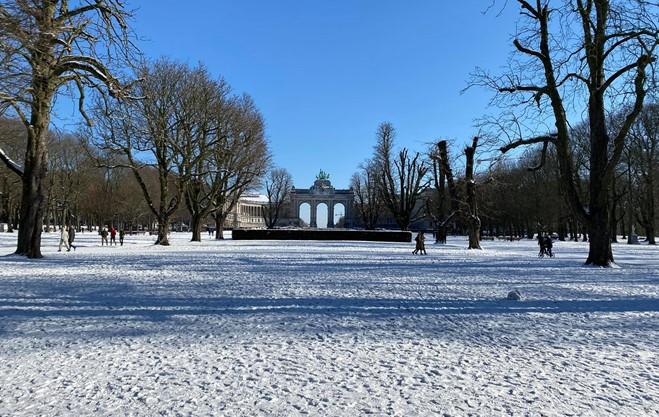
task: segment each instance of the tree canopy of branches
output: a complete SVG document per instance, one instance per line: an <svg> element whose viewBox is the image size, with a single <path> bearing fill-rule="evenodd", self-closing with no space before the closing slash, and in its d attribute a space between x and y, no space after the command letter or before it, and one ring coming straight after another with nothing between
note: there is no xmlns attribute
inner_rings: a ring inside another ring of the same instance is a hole
<svg viewBox="0 0 659 417"><path fill-rule="evenodd" d="M208 117L214 106L213 85L203 67L193 68L166 60L159 60L150 64L143 64L138 73L143 81L135 86L135 92L141 99L107 104L105 100L98 100L94 114L98 122L89 134L95 146L107 155L122 155L126 161L107 166L114 168L129 168L133 173L141 189L148 206L158 222L158 233L156 244L169 245L168 235L171 219L181 204L185 188L193 174L193 170L206 155L204 150L219 141L215 135L216 129L210 126ZM156 168L158 173L158 190L154 193L146 184L144 173L148 167Z"/></svg>
<svg viewBox="0 0 659 417"><path fill-rule="evenodd" d="M447 242L447 229L446 222L448 215L448 205L446 187L446 177L445 172L441 168L440 160L435 157L437 153L436 145L433 145L428 153L431 165L430 171L431 177L430 183L431 193L426 199L425 205L426 215L431 219L435 229L435 242L443 244Z"/></svg>
<svg viewBox="0 0 659 417"><path fill-rule="evenodd" d="M229 119L227 140L224 147L218 149L209 156L215 169L210 180L216 191L212 199L212 204L209 209L215 221L216 239L223 239L224 225L228 215L235 207L239 199L246 191L256 188L265 174L270 161L270 155L265 136L265 127L263 119L250 96L243 95L232 100L232 111Z"/></svg>
<svg viewBox="0 0 659 417"><path fill-rule="evenodd" d="M495 103L514 111L513 125L497 122L500 132L511 139L500 150L505 153L522 145L543 144L543 155L537 168L541 167L550 144L555 148L561 188L573 213L588 228L590 240L587 264L607 266L613 262L609 213L609 191L630 130L640 113L648 90L653 83L648 82L658 43L657 23L659 19L655 3L638 0L577 0L563 1L537 0L516 0L521 11L522 21L513 43L515 50L509 66L511 71L497 78L481 71L475 74L475 83L493 88L497 93ZM568 109L585 110L588 125L587 158L588 190L586 202L581 195L575 170L575 151L570 127L577 124L568 120ZM607 110L627 109L619 129L612 130L607 120ZM550 134L529 135L530 129L516 129L531 124L541 126L554 125Z"/></svg>
<svg viewBox="0 0 659 417"><path fill-rule="evenodd" d="M383 205L391 212L401 230L408 230L410 224L422 216L423 208L419 203L421 196L428 186L427 175L429 167L418 152L411 156L407 148L402 148L395 157L394 150L395 129L391 123L385 122L378 127L374 159L380 172L378 188Z"/></svg>
<svg viewBox="0 0 659 417"><path fill-rule="evenodd" d="M54 98L65 86L72 86L77 90L82 116L87 117L83 109L86 88L92 88L104 94L120 98L125 92L109 64L119 62L133 49L129 39L127 19L131 17L120 0L104 0L73 2L62 0L35 1L5 0L0 3L0 112L10 111L22 121L27 131L27 143L22 168L13 170L22 177L22 198L19 233L16 253L33 258L41 257L40 245L45 203L47 198L45 182L48 168L48 144L47 137Z"/></svg>
<svg viewBox="0 0 659 417"><path fill-rule="evenodd" d="M379 169L379 165L372 160L368 160L361 165L358 172L354 173L351 179L351 187L354 190L357 210L360 215L362 223L367 230L374 230L383 211L383 206L378 186L380 177L382 174Z"/></svg>
<svg viewBox="0 0 659 417"><path fill-rule="evenodd" d="M263 209L263 217L267 228L271 229L275 227L279 219L281 209L292 188L292 177L286 169L282 168L272 168L265 178L264 185L266 196L268 200Z"/></svg>
<svg viewBox="0 0 659 417"><path fill-rule="evenodd" d="M652 104L645 107L640 116L631 128L629 147L630 160L633 161L634 177L638 178L637 191L633 194L637 195L637 203L633 202L630 206L630 211L634 205L638 207L637 218L639 222L643 227L649 244L656 245L656 202L657 194L656 190L657 184L656 177L659 170L659 104Z"/></svg>

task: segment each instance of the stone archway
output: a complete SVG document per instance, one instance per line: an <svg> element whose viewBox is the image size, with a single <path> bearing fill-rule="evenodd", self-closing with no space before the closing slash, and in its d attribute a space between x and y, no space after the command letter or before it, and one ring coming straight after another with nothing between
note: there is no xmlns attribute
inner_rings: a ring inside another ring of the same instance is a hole
<svg viewBox="0 0 659 417"><path fill-rule="evenodd" d="M313 186L308 189L299 189L293 188L290 193L291 206L294 208L294 216L300 220L300 208L302 204L307 203L310 205L310 217L309 226L313 228L318 227L318 220L317 215L318 207L321 203L327 206L327 227L332 229L335 225L335 205L340 204L344 206L345 227L349 227L352 223L354 192L352 189L335 189L329 180L329 176L321 170L321 173L317 176Z"/></svg>
<svg viewBox="0 0 659 417"><path fill-rule="evenodd" d="M343 217L343 226L345 226L346 220L346 211L345 204L342 202L335 202L332 209L333 213L333 221L334 227L335 227L339 226L340 222Z"/></svg>
<svg viewBox="0 0 659 417"><path fill-rule="evenodd" d="M308 202L303 202L298 204L296 212L298 213L297 218L303 221L305 224L310 225L311 223L311 206Z"/></svg>
<svg viewBox="0 0 659 417"><path fill-rule="evenodd" d="M325 228L331 228L330 224L334 225L330 221L330 217L329 215L331 211L328 204L324 202L319 202L316 206L316 227L324 229Z"/></svg>

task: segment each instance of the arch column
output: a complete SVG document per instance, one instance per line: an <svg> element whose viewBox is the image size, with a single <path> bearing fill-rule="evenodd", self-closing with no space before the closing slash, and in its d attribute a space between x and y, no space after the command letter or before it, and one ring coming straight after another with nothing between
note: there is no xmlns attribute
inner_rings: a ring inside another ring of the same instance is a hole
<svg viewBox="0 0 659 417"><path fill-rule="evenodd" d="M350 200L345 200L344 202L343 200L344 210L344 219L345 227L352 227L352 201Z"/></svg>
<svg viewBox="0 0 659 417"><path fill-rule="evenodd" d="M327 228L334 228L334 206L335 202L331 201L327 201L326 203L328 208L328 213Z"/></svg>
<svg viewBox="0 0 659 417"><path fill-rule="evenodd" d="M317 207L318 203L315 201L311 201L313 202L309 202L310 206L310 227L313 228L317 228Z"/></svg>

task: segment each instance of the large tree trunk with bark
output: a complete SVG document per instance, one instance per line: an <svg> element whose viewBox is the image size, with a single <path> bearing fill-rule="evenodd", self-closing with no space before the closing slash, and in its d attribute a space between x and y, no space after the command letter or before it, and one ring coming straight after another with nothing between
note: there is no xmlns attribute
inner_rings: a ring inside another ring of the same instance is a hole
<svg viewBox="0 0 659 417"><path fill-rule="evenodd" d="M589 252L586 264L600 266L609 266L613 261L611 242L611 233L609 227L608 215L606 205L603 209L597 208L592 212L591 219L591 223L589 229Z"/></svg>
<svg viewBox="0 0 659 417"><path fill-rule="evenodd" d="M474 177L474 159L475 153L478 143L478 139L477 137L473 139L472 146L465 147L466 165L466 173L465 177L466 185L466 191L467 209L469 213L467 217L467 224L469 231L469 245L468 249L481 249L480 242L480 232L481 222L478 213L478 208L476 192L476 185Z"/></svg>
<svg viewBox="0 0 659 417"><path fill-rule="evenodd" d="M192 237L191 241L196 242L201 242L201 230L203 218L198 214L193 214L195 215L191 215L191 221Z"/></svg>
<svg viewBox="0 0 659 417"><path fill-rule="evenodd" d="M223 240L224 238L223 233L224 235L224 223L226 215L223 217L219 216L215 217L216 232L215 236L216 240Z"/></svg>
<svg viewBox="0 0 659 417"><path fill-rule="evenodd" d="M165 218L158 221L157 238L155 245L169 246L168 234L169 232L169 218Z"/></svg>
<svg viewBox="0 0 659 417"><path fill-rule="evenodd" d="M473 217L468 223L468 232L469 244L468 249L482 249L480 245L480 227L481 223L478 217Z"/></svg>
<svg viewBox="0 0 659 417"><path fill-rule="evenodd" d="M613 184L613 172L610 178L606 176L609 159L609 141L606 122L604 99L601 94L595 92L591 94L589 105L590 144L589 209L589 214L586 225L588 230L589 252L586 264L600 266L608 266L613 262L609 210L609 187Z"/></svg>
<svg viewBox="0 0 659 417"><path fill-rule="evenodd" d="M441 244L445 244L447 240L447 230L445 225L441 224L438 223L435 233L435 243Z"/></svg>
<svg viewBox="0 0 659 417"><path fill-rule="evenodd" d="M646 233L647 243L650 245L656 245L655 231L654 224L652 223L647 223L644 228Z"/></svg>
<svg viewBox="0 0 659 417"><path fill-rule="evenodd" d="M41 235L43 228L43 219L47 196L45 185L48 167L48 161L47 138L53 94L52 90L46 81L35 82L34 102L31 111L31 125L28 129L28 139L22 179L22 196L20 220L16 254L24 255L30 258L41 258Z"/></svg>

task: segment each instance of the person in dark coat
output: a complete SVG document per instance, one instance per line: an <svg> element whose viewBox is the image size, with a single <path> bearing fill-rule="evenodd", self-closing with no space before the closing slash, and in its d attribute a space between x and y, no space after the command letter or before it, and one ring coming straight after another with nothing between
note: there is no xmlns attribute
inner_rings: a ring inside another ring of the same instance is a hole
<svg viewBox="0 0 659 417"><path fill-rule="evenodd" d="M108 230L104 227L99 231L99 235L101 236L101 246L108 245L109 247L108 236Z"/></svg>
<svg viewBox="0 0 659 417"><path fill-rule="evenodd" d="M69 226L68 233L68 242L70 247L74 249L74 252L76 249L76 245L73 244L75 237L76 232L75 227Z"/></svg>
<svg viewBox="0 0 659 417"><path fill-rule="evenodd" d="M552 250L553 246L553 242L551 236L547 235L544 240L545 252L549 257L553 257L554 255Z"/></svg>
<svg viewBox="0 0 659 417"><path fill-rule="evenodd" d="M538 233L538 238L539 252L538 257L543 257L547 254L546 250L545 241L545 237L540 233Z"/></svg>
<svg viewBox="0 0 659 417"><path fill-rule="evenodd" d="M120 229L119 234L120 245L123 246L124 239L125 235L125 231L122 227L122 229Z"/></svg>
<svg viewBox="0 0 659 417"><path fill-rule="evenodd" d="M416 237L415 239L416 245L415 249L412 254L422 253L420 254L427 254L425 248L425 239L424 232L419 232Z"/></svg>

